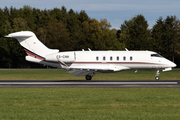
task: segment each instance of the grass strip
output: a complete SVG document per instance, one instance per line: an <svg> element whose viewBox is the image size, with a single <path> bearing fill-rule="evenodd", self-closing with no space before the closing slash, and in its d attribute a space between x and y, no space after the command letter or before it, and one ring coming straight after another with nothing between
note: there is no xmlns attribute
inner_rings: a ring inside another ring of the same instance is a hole
<svg viewBox="0 0 180 120"><path fill-rule="evenodd" d="M50 119L73 120L84 120L111 119L111 120L120 119L133 120L131 119L157 120L161 119L166 120L172 119L175 120L179 120L180 116L180 96L178 88L0 88L0 120L21 119L32 119L36 120L41 119L46 120Z"/></svg>
<svg viewBox="0 0 180 120"><path fill-rule="evenodd" d="M84 76L80 77L77 77L73 75L69 74L64 70L0 70L0 80L85 80L85 78ZM136 73L135 72L135 71L130 70L128 71L118 72L116 73L96 74L93 78L92 80L154 80L156 71L154 70L141 70ZM179 80L180 78L179 70L174 70L172 71L164 72L160 72L160 80Z"/></svg>

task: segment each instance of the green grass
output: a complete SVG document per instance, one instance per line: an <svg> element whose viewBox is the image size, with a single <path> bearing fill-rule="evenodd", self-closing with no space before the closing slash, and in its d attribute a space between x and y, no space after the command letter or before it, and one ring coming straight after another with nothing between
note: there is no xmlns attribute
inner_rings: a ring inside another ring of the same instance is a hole
<svg viewBox="0 0 180 120"><path fill-rule="evenodd" d="M65 70L0 70L0 80L85 80L85 78L84 76L80 77L77 77L73 75L68 74ZM155 75L156 71L154 70L141 70L136 73L134 71L130 70L131 71L126 71L114 73L98 74L95 75L92 80L154 80ZM178 70L174 70L172 71L164 72L160 72L160 80L179 80L180 78L180 71Z"/></svg>
<svg viewBox="0 0 180 120"><path fill-rule="evenodd" d="M14 119L18 120L23 119L31 120L32 119L37 120L41 119L46 120L54 119L67 120L73 120L71 119L80 120L107 120L115 120L119 119L126 120L138 119L143 120L160 120L158 119L167 120L179 120L180 116L180 96L178 88L0 88L0 120L9 120Z"/></svg>
<svg viewBox="0 0 180 120"><path fill-rule="evenodd" d="M179 120L180 116L180 96L178 88L0 88L0 120L16 120L25 119L30 120L32 119L37 120L41 119L46 120L54 119L67 120L85 120L83 119L90 120L114 120L118 119L127 120L137 119L144 120L157 120L161 119L166 120ZM75 80L84 80L84 77L76 77L73 75L71 75L62 70L0 70L0 79L3 80ZM125 71L117 73L107 74L98 74L93 78L96 80L148 80L154 79L155 71L147 70L149 71L139 71L135 75L134 71ZM180 79L179 71L171 71L167 72L161 72L160 76L161 80L166 79L173 80Z"/></svg>

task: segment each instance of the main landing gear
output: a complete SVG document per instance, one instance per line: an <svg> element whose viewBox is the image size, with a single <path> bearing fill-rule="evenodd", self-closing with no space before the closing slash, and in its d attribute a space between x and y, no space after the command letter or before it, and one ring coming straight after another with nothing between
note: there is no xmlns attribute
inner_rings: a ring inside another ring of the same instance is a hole
<svg viewBox="0 0 180 120"><path fill-rule="evenodd" d="M86 77L86 80L91 80L92 78L92 76L90 75L86 75L85 79Z"/></svg>
<svg viewBox="0 0 180 120"><path fill-rule="evenodd" d="M157 70L156 73L155 80L158 81L159 79L159 73L160 75L159 70Z"/></svg>

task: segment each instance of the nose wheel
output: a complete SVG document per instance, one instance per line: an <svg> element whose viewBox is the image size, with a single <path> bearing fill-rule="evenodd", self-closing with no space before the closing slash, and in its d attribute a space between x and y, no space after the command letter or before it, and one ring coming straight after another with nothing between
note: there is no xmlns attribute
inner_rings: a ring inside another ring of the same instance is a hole
<svg viewBox="0 0 180 120"><path fill-rule="evenodd" d="M157 82L159 80L159 76L156 76L155 79Z"/></svg>
<svg viewBox="0 0 180 120"><path fill-rule="evenodd" d="M160 75L159 70L157 70L156 73L155 80L158 81L159 79L159 73Z"/></svg>

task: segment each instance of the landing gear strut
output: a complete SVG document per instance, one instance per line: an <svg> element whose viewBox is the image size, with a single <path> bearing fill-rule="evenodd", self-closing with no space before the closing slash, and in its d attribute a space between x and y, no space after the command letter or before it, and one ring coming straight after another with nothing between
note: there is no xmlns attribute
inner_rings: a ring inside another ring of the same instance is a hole
<svg viewBox="0 0 180 120"><path fill-rule="evenodd" d="M159 73L160 75L159 70L157 70L156 73L155 80L158 81L159 79Z"/></svg>
<svg viewBox="0 0 180 120"><path fill-rule="evenodd" d="M88 75L86 75L86 80L91 80L92 78L92 76Z"/></svg>

